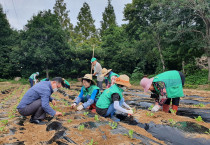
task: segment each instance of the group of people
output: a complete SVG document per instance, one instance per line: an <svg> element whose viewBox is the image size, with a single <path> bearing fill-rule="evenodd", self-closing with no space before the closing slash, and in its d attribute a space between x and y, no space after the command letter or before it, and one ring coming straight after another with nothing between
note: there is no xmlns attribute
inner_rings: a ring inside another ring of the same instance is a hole
<svg viewBox="0 0 210 145"><path fill-rule="evenodd" d="M115 121L121 121L113 115L117 112L126 115L133 115L133 109L127 104L126 104L123 96L123 92L131 85L129 81L129 77L126 75L119 75L115 73L110 69L102 68L99 62L98 63L96 58L92 58L91 62L94 68L94 74L87 74L81 79L82 85L80 93L78 97L74 101L71 106L71 108L75 108L76 110L89 109L94 113L98 112L97 113L101 116L105 117L109 117ZM42 81L30 88L23 97L19 104L17 108L20 114L24 116L28 116L31 115L30 123L43 124L42 120L46 118L46 113L52 116L58 115L62 115L62 113L54 110L50 107L49 102L53 102L51 103L56 106L56 102L51 96L52 93L57 91L61 87L65 87L65 79L60 77L56 77L50 81ZM183 91L183 87L185 79L184 75L181 72L173 70L175 71L168 71L160 74L152 78L144 77L140 82L140 84L143 88L145 92L151 91L151 98L155 98L155 105L151 110L155 112L158 111L163 106L163 111L168 113L169 111L171 99L172 99L172 109L177 111L178 109L180 97L184 97ZM106 81L106 88L102 93L102 84L105 77ZM93 80L92 76L97 76L97 83Z"/></svg>

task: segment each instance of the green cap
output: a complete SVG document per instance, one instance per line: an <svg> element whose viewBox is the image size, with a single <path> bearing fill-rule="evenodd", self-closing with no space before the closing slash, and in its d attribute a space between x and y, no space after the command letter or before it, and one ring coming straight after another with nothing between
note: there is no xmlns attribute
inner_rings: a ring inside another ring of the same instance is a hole
<svg viewBox="0 0 210 145"><path fill-rule="evenodd" d="M91 61L91 63L97 60L95 59L97 58L92 58Z"/></svg>

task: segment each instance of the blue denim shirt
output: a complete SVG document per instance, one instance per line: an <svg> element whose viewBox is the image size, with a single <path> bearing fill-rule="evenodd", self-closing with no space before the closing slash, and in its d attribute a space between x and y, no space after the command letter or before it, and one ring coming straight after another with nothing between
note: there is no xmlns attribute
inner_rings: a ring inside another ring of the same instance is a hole
<svg viewBox="0 0 210 145"><path fill-rule="evenodd" d="M42 81L35 85L26 92L22 99L17 107L17 109L21 109L26 107L26 106L39 99L41 99L41 104L44 111L52 116L54 116L56 112L50 107L49 102L53 100L53 97L52 99L51 95L53 92L52 86L50 81Z"/></svg>

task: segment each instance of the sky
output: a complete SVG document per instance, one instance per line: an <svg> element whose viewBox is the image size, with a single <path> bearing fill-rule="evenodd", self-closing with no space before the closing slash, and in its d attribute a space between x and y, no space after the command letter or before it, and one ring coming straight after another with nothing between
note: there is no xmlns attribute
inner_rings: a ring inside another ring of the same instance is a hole
<svg viewBox="0 0 210 145"><path fill-rule="evenodd" d="M18 30L23 29L23 28L27 23L27 21L31 19L33 15L37 15L39 11L41 11L51 9L52 11L56 0L0 0L0 3L3 7L3 9L6 14L11 27ZM81 7L82 7L84 2L88 3L89 4L93 19L95 20L95 24L96 28L100 28L100 22L102 19L102 14L104 11L108 3L108 0L64 0L64 1L67 5L67 10L70 10L69 17L70 15L71 23L75 26L77 23L77 17ZM127 23L123 21L124 15L123 17L123 12L125 5L132 2L132 0L112 0L111 3L113 5L116 17L117 23L119 25Z"/></svg>

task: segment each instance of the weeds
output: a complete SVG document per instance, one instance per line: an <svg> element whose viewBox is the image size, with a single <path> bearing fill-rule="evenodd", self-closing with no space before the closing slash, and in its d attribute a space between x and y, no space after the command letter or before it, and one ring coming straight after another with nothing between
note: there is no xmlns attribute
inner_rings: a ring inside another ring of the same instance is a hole
<svg viewBox="0 0 210 145"><path fill-rule="evenodd" d="M109 126L113 129L117 128L117 122L112 122L114 123L109 122Z"/></svg>
<svg viewBox="0 0 210 145"><path fill-rule="evenodd" d="M199 122L203 122L203 121L201 116L199 116L196 118L195 116L195 120Z"/></svg>
<svg viewBox="0 0 210 145"><path fill-rule="evenodd" d="M79 131L83 131L84 129L84 124L80 125L79 124L78 129Z"/></svg>
<svg viewBox="0 0 210 145"><path fill-rule="evenodd" d="M5 126L1 127L0 128L0 132L6 131L5 128Z"/></svg>

